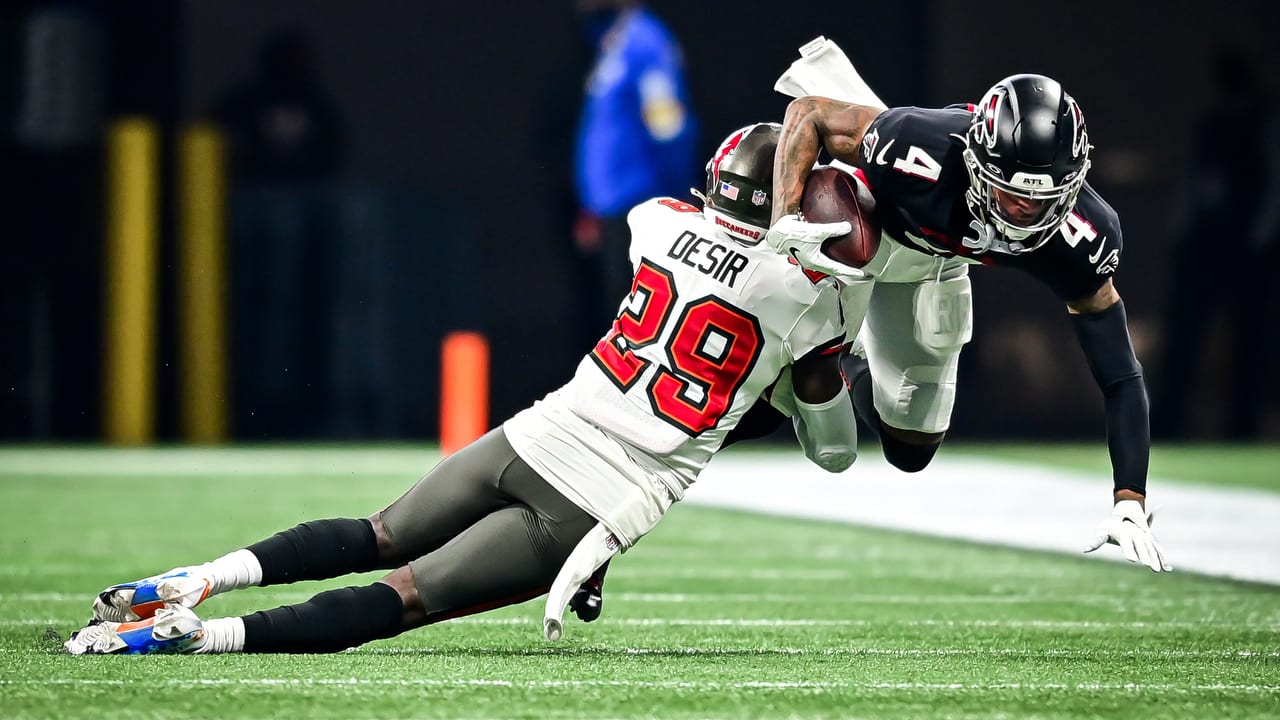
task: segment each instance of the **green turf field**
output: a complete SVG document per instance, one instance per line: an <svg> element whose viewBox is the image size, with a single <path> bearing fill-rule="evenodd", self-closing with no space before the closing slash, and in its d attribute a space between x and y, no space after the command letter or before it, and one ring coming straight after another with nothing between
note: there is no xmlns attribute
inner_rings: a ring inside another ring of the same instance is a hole
<svg viewBox="0 0 1280 720"><path fill-rule="evenodd" d="M1151 452L1150 474L1153 478L1213 486L1249 487L1280 492L1280 445L1228 445L1189 444L1185 445L1157 445ZM1013 461L1041 464L1061 469L1095 472L1105 477L1111 474L1110 462L1105 442L1083 444L1046 444L945 446L941 452L948 455L989 457Z"/></svg>
<svg viewBox="0 0 1280 720"><path fill-rule="evenodd" d="M551 646L540 638L541 601L429 628L337 656L68 657L56 653L61 641L86 618L91 595L105 585L214 556L308 518L365 514L392 499L435 460L433 452L404 447L381 449L182 451L0 450L0 717L561 718L1228 718L1280 716L1280 590L1175 572L1167 576L1104 560L1012 550L843 526L681 506L642 544L616 563L608 581L604 619L588 626L570 619L565 640ZM203 617L234 614L298 600L343 581L244 591L214 598L201 607ZM1220 483L1235 477L1233 449L1220 449L1212 463ZM1240 464L1244 485L1253 465L1247 454Z"/></svg>

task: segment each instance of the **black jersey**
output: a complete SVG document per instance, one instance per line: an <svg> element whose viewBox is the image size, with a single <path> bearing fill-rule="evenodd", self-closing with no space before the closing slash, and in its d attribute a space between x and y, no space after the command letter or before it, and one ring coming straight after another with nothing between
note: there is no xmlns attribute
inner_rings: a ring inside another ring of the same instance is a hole
<svg viewBox="0 0 1280 720"><path fill-rule="evenodd" d="M1086 182L1072 211L1045 245L1031 252L1015 255L996 252L981 253L965 246L961 239L975 234L969 226L973 219L964 199L970 180L961 155L965 148L963 137L971 122L972 105L938 109L904 107L885 110L871 124L864 135L861 157L856 167L877 201L876 216L884 232L903 244L936 255L965 257L984 264L1020 268L1045 283L1063 300L1075 300L1092 295L1117 270L1123 246L1118 215Z"/></svg>

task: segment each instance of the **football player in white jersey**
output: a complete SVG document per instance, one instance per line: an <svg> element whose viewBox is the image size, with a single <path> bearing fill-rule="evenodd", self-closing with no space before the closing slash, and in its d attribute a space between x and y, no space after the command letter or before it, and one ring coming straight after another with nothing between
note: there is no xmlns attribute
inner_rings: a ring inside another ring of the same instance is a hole
<svg viewBox="0 0 1280 720"><path fill-rule="evenodd" d="M612 326L566 384L435 467L402 497L366 519L331 519L308 522L209 562L106 588L93 604L95 620L64 644L71 654L334 652L421 626L519 602L546 592L576 550L599 535L611 552L633 546L685 492L752 405L763 396L792 416L807 457L831 472L844 470L856 457L854 411L838 371L838 352L845 339L838 285L760 244L770 218L772 164L781 126L763 123L741 129L726 139L708 165L708 192L703 209L666 197L639 204L630 214L635 280ZM393 571L375 584L323 592L303 603L238 617L201 621L191 610L208 596L233 589L327 578L382 568Z"/></svg>

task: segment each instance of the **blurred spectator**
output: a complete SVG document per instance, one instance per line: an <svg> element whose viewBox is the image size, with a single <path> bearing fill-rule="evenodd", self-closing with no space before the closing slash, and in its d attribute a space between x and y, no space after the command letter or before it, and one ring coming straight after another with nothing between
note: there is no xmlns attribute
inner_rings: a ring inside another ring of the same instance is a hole
<svg viewBox="0 0 1280 720"><path fill-rule="evenodd" d="M233 220L231 227L233 422L237 436L255 438L321 435L326 431L332 325L329 288L334 269L332 182L342 169L345 148L340 115L317 78L313 48L308 38L295 28L279 28L268 33L261 47L256 75L221 98L214 113L230 142Z"/></svg>
<svg viewBox="0 0 1280 720"><path fill-rule="evenodd" d="M1234 440L1256 437L1267 400L1265 367L1274 363L1274 316L1268 312L1268 279L1276 261L1277 231L1280 221L1280 128L1261 85L1256 62L1235 48L1218 49L1212 63L1213 98L1194 128L1187 187L1188 211L1177 236L1166 311L1161 375L1152 416L1154 433L1165 438L1186 438L1195 427L1187 420L1202 373L1201 362L1213 356L1212 328L1221 310L1229 338L1219 349L1226 355L1221 392L1226 407L1226 436Z"/></svg>
<svg viewBox="0 0 1280 720"><path fill-rule="evenodd" d="M307 37L296 28L278 28L268 33L259 52L257 75L244 84L231 90L218 104L217 117L232 139L232 166L236 179L248 182L308 182L335 177L342 167L344 144L340 117L334 105L320 85L316 75L314 51Z"/></svg>
<svg viewBox="0 0 1280 720"><path fill-rule="evenodd" d="M632 270L628 255L630 235L625 216L634 205L657 195L685 196L696 179L696 122L690 108L683 68L682 52L675 38L653 13L634 0L578 0L583 33L594 56L579 122L574 171L580 213L573 232L578 251L594 261L597 271L577 279L582 294L575 306L592 315L579 318L581 345L594 343L601 327L607 327L631 281Z"/></svg>
<svg viewBox="0 0 1280 720"><path fill-rule="evenodd" d="M105 31L94 2L8 3L0 15L0 113L0 165L5 191L0 194L6 226L3 261L0 265L0 325L4 349L0 353L0 436L45 439L53 437L88 438L98 433L100 376L91 370L101 353L100 313L96 311L101 285L101 150L106 118Z"/></svg>

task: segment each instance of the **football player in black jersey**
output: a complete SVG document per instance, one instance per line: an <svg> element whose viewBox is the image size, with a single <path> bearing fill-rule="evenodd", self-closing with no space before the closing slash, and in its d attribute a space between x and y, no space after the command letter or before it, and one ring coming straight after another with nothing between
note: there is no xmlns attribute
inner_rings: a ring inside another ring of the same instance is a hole
<svg viewBox="0 0 1280 720"><path fill-rule="evenodd" d="M990 89L979 104L936 109L871 107L817 96L802 96L789 103L775 162L774 224L765 240L780 252L791 254L811 269L834 275L852 288L866 287L865 321L861 334L869 365L848 378L860 417L879 433L884 454L895 466L910 472L925 468L943 440L953 406L956 360L972 329L967 266L977 264L1016 267L1041 280L1064 302L1093 375L1105 398L1108 444L1114 472L1114 509L1087 547L1086 553L1108 542L1119 545L1125 557L1159 572L1172 569L1152 535L1144 506L1150 445L1148 400L1141 367L1133 351L1123 303L1112 279L1121 261L1122 239L1117 213L1086 183L1091 148L1081 108L1059 83L1043 75L1023 74L1005 78ZM799 211L804 182L823 150L848 166L874 199L874 215L883 230L880 251L865 268L853 268L811 252L828 237L848 229L805 222Z"/></svg>

